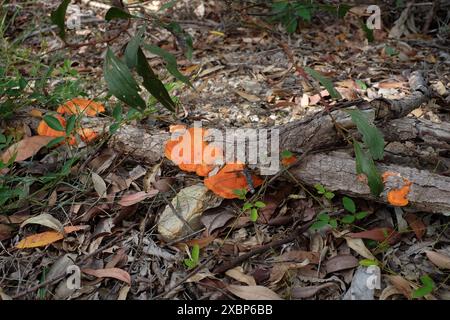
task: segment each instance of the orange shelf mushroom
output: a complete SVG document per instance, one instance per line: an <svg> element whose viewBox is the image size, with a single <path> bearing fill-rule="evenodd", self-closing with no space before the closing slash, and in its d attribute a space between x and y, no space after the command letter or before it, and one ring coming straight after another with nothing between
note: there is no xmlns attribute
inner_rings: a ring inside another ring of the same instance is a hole
<svg viewBox="0 0 450 320"><path fill-rule="evenodd" d="M64 129L66 126L66 121L62 115L64 114L73 115L84 114L88 116L94 116L101 112L105 111L105 107L101 104L92 100L81 98L75 98L56 108L59 114L55 115ZM61 137L67 134L63 131L58 131L50 128L44 120L41 120L38 126L37 131L38 135L54 137ZM77 133L83 142L90 142L97 138L98 136L97 132L90 128L77 128ZM76 145L78 140L73 136L69 136L66 142L70 145Z"/></svg>
<svg viewBox="0 0 450 320"><path fill-rule="evenodd" d="M387 193L387 199L390 204L394 206L399 206L399 207L408 205L409 201L408 201L407 197L409 193L412 182L405 178L404 178L398 173L387 171L382 174L383 183L390 189Z"/></svg>
<svg viewBox="0 0 450 320"><path fill-rule="evenodd" d="M65 114L71 115L75 114L77 115L83 113L89 116L95 116L99 113L104 112L105 110L104 106L100 103L88 99L82 98L75 98L62 105L57 108L57 112L61 114Z"/></svg>
<svg viewBox="0 0 450 320"><path fill-rule="evenodd" d="M223 150L204 141L206 136L207 130L200 128L191 128L187 129L182 125L170 126L170 133L178 132L179 136L172 139L166 142L165 151L165 156L174 163L182 170L188 172L194 172L199 176L206 177L204 181L206 187L221 197L229 199L238 198L234 191L240 189L244 189L251 190L243 171L246 165L237 163L228 163L214 175L208 176L216 166L216 163L221 163L223 159ZM251 175L252 186L257 187L261 185L263 180L255 175Z"/></svg>
<svg viewBox="0 0 450 320"><path fill-rule="evenodd" d="M238 198L238 195L235 194L235 190L245 189L249 192L250 187L246 178L243 172L245 165L237 163L228 163L216 174L210 177L205 178L204 182L205 186L216 194L224 198L229 199ZM252 183L253 187L257 187L264 183L262 179L255 175L251 175Z"/></svg>
<svg viewBox="0 0 450 320"><path fill-rule="evenodd" d="M63 131L58 131L51 128L50 128L44 120L41 120L38 126L37 131L38 135L44 136L57 137L65 136L65 132ZM65 129L66 126L66 122L64 118L60 115L55 115L55 117Z"/></svg>

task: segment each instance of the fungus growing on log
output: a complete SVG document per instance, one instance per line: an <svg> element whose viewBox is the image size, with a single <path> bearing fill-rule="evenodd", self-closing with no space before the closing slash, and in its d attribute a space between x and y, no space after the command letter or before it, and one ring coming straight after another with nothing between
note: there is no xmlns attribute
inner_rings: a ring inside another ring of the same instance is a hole
<svg viewBox="0 0 450 320"><path fill-rule="evenodd" d="M410 191L410 186L413 184L408 179L404 178L398 173L387 171L382 174L383 182L388 190L387 195L387 199L390 204L394 206L404 206L408 205L409 201L408 201L407 197Z"/></svg>
<svg viewBox="0 0 450 320"><path fill-rule="evenodd" d="M57 112L61 114L65 114L71 115L75 114L77 115L82 113L88 116L92 117L97 115L97 114L106 111L103 105L95 101L83 98L75 98L61 105L57 108Z"/></svg>
<svg viewBox="0 0 450 320"><path fill-rule="evenodd" d="M245 189L247 190L251 189L243 172L245 165L238 163L228 163L216 174L210 177L205 178L204 182L206 187L221 197L229 199L238 198L238 196L235 192L235 190ZM259 187L263 182L263 180L257 176L252 174L251 176L252 182L253 187Z"/></svg>
<svg viewBox="0 0 450 320"><path fill-rule="evenodd" d="M191 128L187 129L181 125L170 126L170 132L175 133L179 133L179 136L172 137L172 139L166 142L164 153L167 158L177 165L182 170L188 172L194 172L199 176L206 177L204 182L206 187L221 197L230 199L239 197L233 191L246 188L245 189L249 190L262 184L263 180L255 175L251 175L251 187L243 172L245 165L237 163L228 163L214 175L208 176L217 164L223 163L223 150L220 148L204 141L207 134L207 130L200 128Z"/></svg>
<svg viewBox="0 0 450 320"><path fill-rule="evenodd" d="M38 135L43 136L58 137L65 136L65 132L52 129L48 125L44 120L41 120L38 126L37 131ZM64 118L60 115L55 115L54 117L58 120L62 127L65 128L66 126L66 122Z"/></svg>

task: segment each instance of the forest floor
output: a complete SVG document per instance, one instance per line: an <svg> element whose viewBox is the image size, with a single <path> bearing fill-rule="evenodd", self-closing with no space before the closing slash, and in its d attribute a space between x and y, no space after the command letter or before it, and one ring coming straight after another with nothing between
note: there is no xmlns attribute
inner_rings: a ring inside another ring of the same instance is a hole
<svg viewBox="0 0 450 320"><path fill-rule="evenodd" d="M399 207L337 193L323 185L309 186L284 174L264 185L264 191L253 205L260 203L257 222L252 222L242 199L219 199L201 191L190 199L180 197L180 191L192 186L203 186L201 177L180 170L167 159L156 164L142 161L111 146L109 134L93 142L38 149L3 171L0 189L0 292L1 299L249 299L450 299L450 213L418 210L411 206ZM167 71L163 59L148 53L148 62L164 83L171 83L170 93L180 104L176 119L157 103L149 114L126 120L127 125L168 131L172 124L190 125L197 121L210 128L269 128L314 116L333 102L325 88L302 74L302 67L307 66L327 77L345 100L401 99L411 94L408 79L412 71L422 71L433 94L429 102L412 111L408 116L438 124L448 123L450 118L450 60L448 24L430 30L426 35L419 32L393 38L387 37L394 24L374 32L374 42L369 42L360 24L363 14L356 8L341 19L327 15L315 17L312 23L301 23L296 33L288 34L281 25L264 23L263 16L253 15L257 8L243 9L244 4L233 4L234 10L227 10L223 2L200 1L180 1L176 6L158 14L176 20L193 38L192 59L187 59L180 44L171 33L158 29L145 33L144 39L176 55L179 70L190 79L195 90L175 80ZM57 35L57 27L51 25L49 16L60 1L10 3L1 30L1 112L1 153L22 138L33 135L42 116L70 99L84 96L102 103L107 108L98 117L110 123L114 123L117 100L109 95L103 75L103 64L108 46L119 58L131 36L137 32L137 23L103 19L109 7L101 2L82 1L68 8L68 17L79 8L83 14L81 27L67 31L67 45ZM386 144L385 150L393 153L413 151L430 161L417 167L448 176L450 166L448 146L430 146L418 140ZM187 233L161 234L161 215L173 209L168 204L175 198L201 208L196 226ZM13 97L14 107L10 114L3 89L19 78L27 82L21 93ZM71 288L66 272L73 263L81 269L81 288ZM331 222L318 230L302 227L322 219ZM367 290L358 289L368 283L371 274L375 275L375 285ZM146 10L160 7L159 1L149 1ZM27 245L26 239L41 243L35 246ZM395 237L386 234L386 229L396 233ZM40 87L41 95L31 96ZM31 151L31 145L18 147ZM58 232L64 226L66 235ZM423 19L417 20L419 30Z"/></svg>

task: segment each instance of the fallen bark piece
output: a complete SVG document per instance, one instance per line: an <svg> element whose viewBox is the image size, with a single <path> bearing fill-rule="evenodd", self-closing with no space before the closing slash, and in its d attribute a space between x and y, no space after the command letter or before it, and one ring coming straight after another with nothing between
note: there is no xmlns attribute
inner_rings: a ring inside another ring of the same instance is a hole
<svg viewBox="0 0 450 320"><path fill-rule="evenodd" d="M219 206L223 199L215 195L211 192L202 184L199 184L183 188L172 200L170 205L167 205L158 222L158 231L163 238L167 241L173 240L187 235L193 231L197 231L201 228L200 217L205 210Z"/></svg>

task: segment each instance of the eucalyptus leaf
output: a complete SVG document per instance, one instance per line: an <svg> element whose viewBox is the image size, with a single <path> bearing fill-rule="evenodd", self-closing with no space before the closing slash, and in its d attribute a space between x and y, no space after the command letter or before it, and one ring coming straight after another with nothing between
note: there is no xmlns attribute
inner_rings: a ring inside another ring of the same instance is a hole
<svg viewBox="0 0 450 320"><path fill-rule="evenodd" d="M140 89L139 86L134 79L126 64L117 58L112 51L108 48L104 64L104 77L110 92L120 100L132 107L135 107L145 109L146 105L145 101L140 97L139 93Z"/></svg>
<svg viewBox="0 0 450 320"><path fill-rule="evenodd" d="M175 78L191 87L193 87L189 80L189 78L185 76L178 70L175 56L163 49L159 47L154 45L145 44L144 43L143 48L151 53L159 56L165 60L167 69Z"/></svg>
<svg viewBox="0 0 450 320"><path fill-rule="evenodd" d="M370 156L363 150L358 142L354 140L353 142L356 160L356 170L357 174L363 173L367 176L369 188L370 188L371 192L374 196L378 196L382 192L384 187L382 181L381 176L378 171L375 165L371 156Z"/></svg>
<svg viewBox="0 0 450 320"><path fill-rule="evenodd" d="M369 149L372 156L375 160L381 160L383 157L385 141L381 132L377 127L370 123L364 114L360 110L356 109L357 110L347 110L351 117L353 122L356 124L358 131L362 134L364 143Z"/></svg>
<svg viewBox="0 0 450 320"><path fill-rule="evenodd" d="M49 115L45 115L43 118L44 122L52 129L58 131L64 132L65 130L65 129L58 119L53 116Z"/></svg>
<svg viewBox="0 0 450 320"><path fill-rule="evenodd" d="M174 112L176 107L175 103L171 98L163 83L159 79L150 66L141 48L139 48L137 54L137 67L136 69L138 73L143 79L143 85L160 103L170 111Z"/></svg>
<svg viewBox="0 0 450 320"><path fill-rule="evenodd" d="M63 40L65 37L65 16L70 0L63 0L57 8L56 10L51 13L51 19L52 23L58 26L59 30L59 35Z"/></svg>
<svg viewBox="0 0 450 320"><path fill-rule="evenodd" d="M108 21L115 19L125 19L136 18L136 16L134 16L118 7L111 7L107 12L105 16L105 20Z"/></svg>
<svg viewBox="0 0 450 320"><path fill-rule="evenodd" d="M335 88L332 81L315 70L308 67L304 67L304 70L315 79L321 83L327 90L331 97L335 99L342 99L342 97L338 91Z"/></svg>

